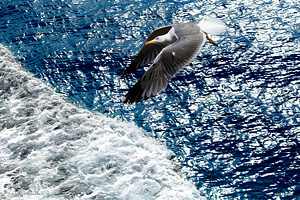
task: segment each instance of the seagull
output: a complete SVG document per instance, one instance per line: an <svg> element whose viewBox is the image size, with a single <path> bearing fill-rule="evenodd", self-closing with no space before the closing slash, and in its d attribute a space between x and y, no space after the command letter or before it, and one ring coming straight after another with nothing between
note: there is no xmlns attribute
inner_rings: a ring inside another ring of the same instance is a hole
<svg viewBox="0 0 300 200"><path fill-rule="evenodd" d="M146 100L150 97L153 97L166 88L169 81L187 65L193 61L200 52L201 48L207 39L211 43L216 46L218 46L208 35L208 33L216 35L225 31L225 25L220 19L212 18L202 21L179 23L159 28L152 32L136 57L129 66L123 73L122 76L132 73L153 61L153 63L149 68L133 87L128 92L125 96L123 103L131 103L138 102L142 100Z"/></svg>

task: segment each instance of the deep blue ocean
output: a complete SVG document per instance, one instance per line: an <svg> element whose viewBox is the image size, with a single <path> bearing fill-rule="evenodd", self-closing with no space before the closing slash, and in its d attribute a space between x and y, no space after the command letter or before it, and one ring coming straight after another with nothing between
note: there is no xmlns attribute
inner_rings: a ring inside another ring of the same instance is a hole
<svg viewBox="0 0 300 200"><path fill-rule="evenodd" d="M210 199L300 199L300 10L299 1L289 0L228 1L224 0L203 1L161 0L157 1L143 0L134 1L104 0L1 0L0 5L0 30L1 56L0 83L0 183L0 199L110 199L198 199L203 197ZM139 51L149 34L157 28L177 22L198 21L209 17L218 18L227 25L226 33L211 38L220 46L214 46L207 42L198 57L180 73L170 81L167 88L154 98L134 104L122 104L122 98L144 73L144 68L126 77L120 77ZM177 169L186 179L172 174L168 163L178 159ZM142 168L141 163L149 168ZM136 189L144 184L143 189Z"/></svg>

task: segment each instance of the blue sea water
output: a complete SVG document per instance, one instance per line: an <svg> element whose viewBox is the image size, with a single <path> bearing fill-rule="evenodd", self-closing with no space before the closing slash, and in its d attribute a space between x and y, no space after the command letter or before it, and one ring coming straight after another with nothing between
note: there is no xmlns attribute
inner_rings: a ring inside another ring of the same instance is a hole
<svg viewBox="0 0 300 200"><path fill-rule="evenodd" d="M0 131L1 154L0 159L0 196L5 199L28 197L39 199L198 199L204 195L208 199L300 199L300 193L300 93L300 41L300 12L299 2L291 0L249 1L227 1L223 0L203 1L139 1L55 0L5 0L0 3L0 43L7 48L1 47L0 92ZM211 37L220 47L206 43L198 57L170 82L167 88L156 97L131 105L121 103L122 98L142 74L143 70L122 79L119 75L126 69L140 49L148 35L156 28L177 22L202 20L209 17L219 18L227 24L227 30L223 35ZM187 181L172 170L171 150L180 164L179 171L186 177Z"/></svg>

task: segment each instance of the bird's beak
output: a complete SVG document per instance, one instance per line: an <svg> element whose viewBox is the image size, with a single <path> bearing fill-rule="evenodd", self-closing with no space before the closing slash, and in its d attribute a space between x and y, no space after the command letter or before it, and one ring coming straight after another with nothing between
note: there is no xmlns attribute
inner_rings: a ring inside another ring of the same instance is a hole
<svg viewBox="0 0 300 200"><path fill-rule="evenodd" d="M152 44L156 42L152 40L150 41L148 41L144 44L147 45Z"/></svg>

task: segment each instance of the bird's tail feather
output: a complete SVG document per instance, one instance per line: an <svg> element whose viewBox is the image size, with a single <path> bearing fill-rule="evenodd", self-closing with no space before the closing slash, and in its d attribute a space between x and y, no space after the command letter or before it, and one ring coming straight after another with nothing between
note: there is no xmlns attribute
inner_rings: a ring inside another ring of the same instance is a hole
<svg viewBox="0 0 300 200"><path fill-rule="evenodd" d="M209 18L209 19L201 21L200 22L199 24L201 29L202 30L207 33L213 35L217 35L222 33L225 32L226 26L224 22L218 19L214 18Z"/></svg>

